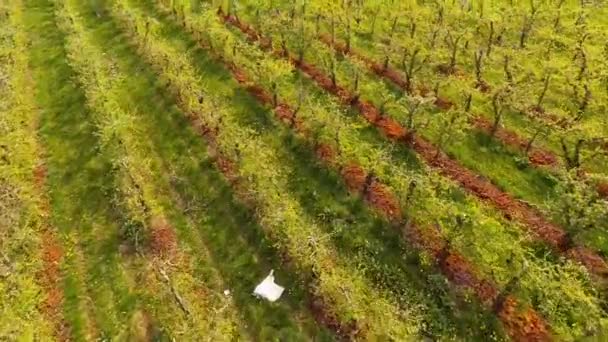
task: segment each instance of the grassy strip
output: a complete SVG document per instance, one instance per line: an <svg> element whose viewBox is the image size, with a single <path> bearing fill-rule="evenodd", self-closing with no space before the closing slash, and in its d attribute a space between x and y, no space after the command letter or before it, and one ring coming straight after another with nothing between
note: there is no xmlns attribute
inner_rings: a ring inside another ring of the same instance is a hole
<svg viewBox="0 0 608 342"><path fill-rule="evenodd" d="M121 195L118 201L130 219L122 233L124 240L120 250L125 255L132 286L142 297L144 310L139 313L132 324L143 324L146 330L142 335L150 337L161 333L175 338L198 340L214 337L219 338L239 338L238 320L230 299L223 295L221 288L212 289L206 286L204 277L194 275L195 268L207 271L202 273L218 282L217 275L205 264L206 260L184 252L176 238L173 221L167 219L169 212L183 226L185 218L174 208L168 195L168 183L159 167L160 162L140 126L141 116L130 102L129 93L132 85L110 57L103 58L103 51L92 43L94 34L87 31L73 3L67 2L64 12L66 30L73 30L74 37L70 40L73 51L78 51L78 55L73 56L88 98L89 105L94 111L101 135L102 146L112 158L117 177L117 186ZM199 297L200 292L209 294L203 301ZM204 258L207 253L204 248L199 252ZM169 283L170 290L162 281ZM191 227L182 227L182 231Z"/></svg>
<svg viewBox="0 0 608 342"><path fill-rule="evenodd" d="M0 189L0 317L11 318L0 320L0 339L15 340L47 339L54 335L60 339L62 327L60 291L57 287L60 281L57 272L60 254L50 250L54 243L53 231L46 221L49 214L48 202L43 187L39 187L37 170L43 162L40 158L40 148L37 138L37 110L29 94L33 93L33 84L29 74L25 37L20 24L21 13L21 2L0 4Z"/></svg>
<svg viewBox="0 0 608 342"><path fill-rule="evenodd" d="M65 315L72 339L82 340L106 336L116 336L133 299L125 288L124 278L117 264L116 249L117 215L110 206L112 175L108 161L96 148L98 142L94 128L88 120L89 113L84 107L84 96L73 79L75 74L67 63L67 54L64 48L64 35L54 22L55 7L51 1L28 1L23 20L32 42L30 49L30 59L37 85L36 100L42 109L41 132L48 151L48 185L51 190L51 202L53 209L52 221L59 230L65 250L65 261L61 270L64 278Z"/></svg>

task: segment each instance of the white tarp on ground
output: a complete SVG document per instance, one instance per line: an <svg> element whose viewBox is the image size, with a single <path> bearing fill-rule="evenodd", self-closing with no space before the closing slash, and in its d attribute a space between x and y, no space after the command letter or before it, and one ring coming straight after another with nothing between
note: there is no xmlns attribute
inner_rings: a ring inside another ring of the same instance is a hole
<svg viewBox="0 0 608 342"><path fill-rule="evenodd" d="M274 278L273 274L274 270L271 270L270 274L259 284L256 287L253 294L259 297L264 298L272 302L273 302L280 298L285 288L279 285L274 282Z"/></svg>

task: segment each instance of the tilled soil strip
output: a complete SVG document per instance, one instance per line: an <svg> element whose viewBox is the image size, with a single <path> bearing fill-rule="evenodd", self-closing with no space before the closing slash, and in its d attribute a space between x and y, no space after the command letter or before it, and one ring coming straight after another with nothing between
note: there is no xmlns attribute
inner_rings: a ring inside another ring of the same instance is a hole
<svg viewBox="0 0 608 342"><path fill-rule="evenodd" d="M327 166L337 169L351 192L360 195L372 207L392 222L399 229L401 234L417 248L432 255L443 274L455 285L463 289L472 290L483 304L490 309L501 319L509 336L518 341L545 341L551 339L548 325L540 315L530 307L522 311L518 308L522 305L512 295L498 291L495 284L478 276L473 267L461 254L453 250L435 229L422 229L410 221L405 224L396 196L383 184L360 166L354 163L339 164L336 150L325 144L316 144L315 149L316 157ZM226 64L235 79L249 91L260 103L272 107L272 96L258 85L252 85L243 71L233 64ZM309 134L295 118L294 112L286 103L279 103L272 109L279 120L310 140ZM202 128L202 125L193 113L191 120L212 146L210 130ZM220 169L226 174L228 179L235 180L235 175L228 176L233 166L231 162L220 159ZM199 42L202 47L206 48L205 42ZM333 325L338 322L333 319ZM340 329L345 330L344 325Z"/></svg>
<svg viewBox="0 0 608 342"><path fill-rule="evenodd" d="M529 147L529 141L517 134L517 132L502 127L498 127L493 136L503 144L525 152L528 148L527 157L533 167L558 167L561 163L557 155L549 150L535 146ZM326 35L320 35L318 39L331 48L344 55L351 55L363 61L368 67L375 74L388 80L403 90L407 89L407 84L401 73L389 66L385 68L382 64L367 57L352 49L347 48L346 44L335 40L332 42L331 38ZM476 129L489 135L492 135L493 124L487 119L481 116L476 116L469 121ZM444 110L450 109L453 105L451 101L440 97L436 99L435 104L439 109ZM608 198L608 183L601 183L597 185L597 192L604 198ZM420 86L421 92L426 92L427 86Z"/></svg>
<svg viewBox="0 0 608 342"><path fill-rule="evenodd" d="M39 147L39 163L33 171L33 176L36 189L39 195L42 225L42 254L43 268L40 273L38 281L45 290L46 294L43 304L43 310L54 326L55 337L61 341L69 341L69 328L63 316L63 291L61 287L62 278L61 273L60 266L62 262L64 253L62 248L57 239L54 227L50 224L51 214L51 207L49 199L46 195L47 175L47 168L43 161L43 152Z"/></svg>
<svg viewBox="0 0 608 342"><path fill-rule="evenodd" d="M42 268L38 276L37 282L41 285L44 290L45 294L41 309L53 326L53 331L56 338L60 341L65 341L69 340L69 329L68 324L63 314L63 309L64 299L62 285L61 264L63 261L63 249L56 236L56 230L51 221L51 216L52 212L50 200L48 196L47 179L47 167L45 163L45 151L41 144L38 134L39 124L39 117L35 117L32 124L32 128L35 150L36 155L34 157L37 163L32 171L32 176L34 187L37 197L37 205L40 211ZM33 80L30 74L26 75L28 81L27 88L31 87ZM35 113L42 112L36 108Z"/></svg>
<svg viewBox="0 0 608 342"><path fill-rule="evenodd" d="M418 135L411 135L406 128L393 119L382 115L376 107L368 101L357 99L346 89L332 83L331 79L313 65L300 61L293 55L286 55L281 51L272 51L276 54L288 59L296 67L311 78L322 88L337 97L343 105L353 106L370 123L378 128L390 140L404 144L412 148L431 166L438 169L440 173L458 182L468 191L483 200L490 203L502 212L507 219L519 221L540 239L552 247L555 251L581 263L593 274L603 279L608 278L608 265L600 255L585 247L576 245L570 235L558 226L545 219L541 213L530 205L514 198L500 189L490 182L462 165L442 152L429 141ZM224 21L238 28L252 41L260 41L262 48L271 49L270 40L259 34L254 28L232 16L225 15L220 13Z"/></svg>

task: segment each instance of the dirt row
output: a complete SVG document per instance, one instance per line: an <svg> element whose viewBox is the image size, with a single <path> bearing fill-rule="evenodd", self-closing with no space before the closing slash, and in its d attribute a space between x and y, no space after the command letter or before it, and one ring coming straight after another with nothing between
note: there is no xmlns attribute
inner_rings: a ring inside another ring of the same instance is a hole
<svg viewBox="0 0 608 342"><path fill-rule="evenodd" d="M47 168L43 161L42 151L37 151L40 155L38 161L40 162L35 167L33 171L34 184L39 195L41 218L42 232L41 236L42 268L38 277L38 281L45 291L44 301L41 308L52 324L55 336L60 341L65 341L69 340L70 331L66 320L63 315L63 305L64 301L63 292L61 285L62 281L61 269L64 253L63 249L57 238L55 229L50 222L51 218L51 207L49 199L46 195L47 191Z"/></svg>
<svg viewBox="0 0 608 342"><path fill-rule="evenodd" d="M419 135L411 134L408 130L395 120L381 114L380 110L370 102L356 98L346 89L338 85L334 85L330 78L315 66L308 63L299 61L294 55L285 55L284 51L273 50L274 54L289 59L292 64L317 83L320 87L337 97L343 105L355 107L367 121L378 128L386 136L393 141L405 144L413 149L431 166L435 168L443 175L455 180L465 189L482 200L491 204L502 212L507 219L520 222L539 239L547 243L557 252L581 263L593 274L603 279L608 278L608 265L600 255L585 247L576 245L569 234L557 225L549 221L536 209L524 202L516 199L500 189L488 180L465 167L441 151L429 141ZM270 40L265 38L252 27L232 16L223 16L225 21L240 29L251 40L259 41L262 47L267 49L271 47Z"/></svg>
<svg viewBox="0 0 608 342"><path fill-rule="evenodd" d="M508 333L514 340L541 341L550 339L548 324L531 307L520 311L521 304L512 296L507 293L501 293L495 284L490 281L480 278L473 266L459 253L451 248L446 240L434 229L429 227L421 228L410 220L405 220L396 197L387 186L356 163L341 164L337 157L337 151L330 145L313 142L309 133L297 119L292 108L284 103L280 103L272 109L279 120L305 137L313 144L317 158L328 167L338 170L349 191L360 196L373 208L393 223L400 233L417 248L433 256L437 265L443 274L456 286L464 290L472 291L486 307L492 310L502 321ZM261 87L251 84L244 72L234 65L227 65L232 72L235 79L243 86L262 104L272 107L272 96ZM243 27L244 32L249 32L249 27L231 17L223 16L226 21Z"/></svg>

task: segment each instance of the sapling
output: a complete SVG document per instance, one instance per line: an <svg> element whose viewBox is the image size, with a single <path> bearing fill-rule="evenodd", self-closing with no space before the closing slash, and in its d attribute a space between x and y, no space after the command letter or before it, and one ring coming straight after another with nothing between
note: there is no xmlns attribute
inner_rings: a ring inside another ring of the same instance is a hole
<svg viewBox="0 0 608 342"><path fill-rule="evenodd" d="M550 131L549 127L541 124L537 126L539 127L534 128L532 136L529 138L526 144L524 152L526 156L528 155L535 141L540 137L549 135Z"/></svg>
<svg viewBox="0 0 608 342"><path fill-rule="evenodd" d="M406 208L410 207L414 197L417 185L416 179L415 181L414 179L410 181L408 185L407 194L405 200L405 206Z"/></svg>
<svg viewBox="0 0 608 342"><path fill-rule="evenodd" d="M544 77L543 78L543 87L537 99L535 106L535 110L542 113L543 109L542 104L544 100L549 87L551 77L550 73L546 73Z"/></svg>
<svg viewBox="0 0 608 342"><path fill-rule="evenodd" d="M561 19L561 9L563 5L565 2L565 0L559 0L556 10L557 14L556 17L553 22L553 31L556 32L559 30Z"/></svg>
<svg viewBox="0 0 608 342"><path fill-rule="evenodd" d="M465 97L465 100L463 108L464 108L464 112L469 113L471 108L472 102L472 97L473 97L472 93L467 93Z"/></svg>
<svg viewBox="0 0 608 342"><path fill-rule="evenodd" d="M509 88L505 89L500 89L493 95L492 100L492 104L493 122L490 133L490 137L494 137L500 126L505 110L507 98L509 94L510 90Z"/></svg>
<svg viewBox="0 0 608 342"><path fill-rule="evenodd" d="M589 86L587 82L582 84L582 91L581 88L581 84L571 83L573 93L573 97L576 105L576 111L571 123L575 123L580 121L584 116L587 108L590 102L592 94Z"/></svg>
<svg viewBox="0 0 608 342"><path fill-rule="evenodd" d="M445 42L448 47L450 51L450 58L447 70L444 71L447 73L454 73L455 71L457 59L457 55L460 41L464 36L464 32L454 37L450 31L447 31L445 38Z"/></svg>
<svg viewBox="0 0 608 342"><path fill-rule="evenodd" d="M593 229L601 229L605 228L608 221L608 204L605 200L601 198L596 189L592 187L585 181L581 179L578 171L574 170L568 172L564 172L556 189L558 202L553 206L555 215L562 223L567 228L568 234L560 247L564 250L570 249L575 245L574 241L577 235L582 234Z"/></svg>
<svg viewBox="0 0 608 342"><path fill-rule="evenodd" d="M423 65L418 63L417 57L421 51L420 47L416 46L412 52L409 51L408 47L403 47L401 66L405 73L405 89L408 94L412 94L413 90L413 82L415 74L420 71Z"/></svg>
<svg viewBox="0 0 608 342"><path fill-rule="evenodd" d="M608 138L601 136L602 132L595 133L586 129L578 123L559 131L560 137L560 144L565 165L567 170L573 170L578 169L588 161L596 158L601 155L608 156L608 152L603 146L608 142Z"/></svg>
<svg viewBox="0 0 608 342"><path fill-rule="evenodd" d="M440 116L439 125L439 133L436 140L436 146L437 148L435 158L438 158L445 146L450 143L459 136L465 134L465 132L468 128L468 124L470 115L467 112L456 109L457 110L450 110Z"/></svg>
<svg viewBox="0 0 608 342"><path fill-rule="evenodd" d="M393 19L388 36L388 38L382 41L382 47L384 55L383 62L383 69L384 71L388 70L392 53L394 48L393 45L393 39L394 35L397 25L398 21L398 17L396 15Z"/></svg>
<svg viewBox="0 0 608 342"><path fill-rule="evenodd" d="M530 0L530 13L525 15L524 16L522 27L520 32L519 45L521 49L525 48L528 38L533 26L535 19L536 21L536 16L538 9L537 5L534 2L534 0Z"/></svg>
<svg viewBox="0 0 608 342"><path fill-rule="evenodd" d="M351 29L350 14L346 13L343 20L341 20L345 22L344 28L345 26L345 43L346 47L345 48L347 53L350 52L351 46L351 38L352 32L351 34Z"/></svg>
<svg viewBox="0 0 608 342"><path fill-rule="evenodd" d="M369 33L372 38L375 34L376 25L378 16L380 13L382 7L378 5L375 11L372 12L370 28L370 32Z"/></svg>
<svg viewBox="0 0 608 342"><path fill-rule="evenodd" d="M476 86L479 88L483 87L485 84L485 80L484 82L482 77L483 59L484 55L483 51L478 49L474 54L474 60L475 70L476 82L477 82Z"/></svg>
<svg viewBox="0 0 608 342"><path fill-rule="evenodd" d="M432 30L431 31L430 36L431 34L429 41L430 39L430 48L433 49L435 48L436 43L439 31L440 31L440 28L438 26L434 25Z"/></svg>
<svg viewBox="0 0 608 342"><path fill-rule="evenodd" d="M514 80L510 65L511 57L507 54L504 55L503 64L503 68L505 76L507 83L512 85L514 81Z"/></svg>
<svg viewBox="0 0 608 342"><path fill-rule="evenodd" d="M426 120L422 122L418 122L416 119L419 113L424 109L425 109L435 102L436 98L433 96L427 97L417 96L411 96L407 94L403 94L403 96L398 100L398 104L405 108L407 114L405 126L408 130L406 135L404 138L407 143L411 143L413 140L417 131L426 127L430 122L431 117L427 116Z"/></svg>
<svg viewBox="0 0 608 342"><path fill-rule="evenodd" d="M298 115L301 110L303 104L305 99L307 100L309 99L307 95L305 87L304 87L301 78L298 83L298 85L297 92L298 90L297 99L297 103L295 108L293 111L290 123L290 128L294 128L296 121Z"/></svg>
<svg viewBox="0 0 608 342"><path fill-rule="evenodd" d="M580 36L577 41L577 45L575 54L573 60L578 61L579 65L579 69L578 74L576 80L580 82L586 74L588 67L587 55L584 46L584 44L589 35L589 32L583 32Z"/></svg>
<svg viewBox="0 0 608 342"><path fill-rule="evenodd" d="M371 188L371 186L374 182L376 180L376 176L374 171L372 170L367 174L364 185L362 193L365 199L366 198L369 196Z"/></svg>
<svg viewBox="0 0 608 342"><path fill-rule="evenodd" d="M490 57L492 50L494 35L494 22L492 21L490 21L489 28L490 32L489 30L488 38L486 46L486 54L488 58Z"/></svg>

